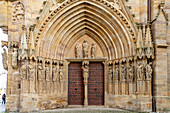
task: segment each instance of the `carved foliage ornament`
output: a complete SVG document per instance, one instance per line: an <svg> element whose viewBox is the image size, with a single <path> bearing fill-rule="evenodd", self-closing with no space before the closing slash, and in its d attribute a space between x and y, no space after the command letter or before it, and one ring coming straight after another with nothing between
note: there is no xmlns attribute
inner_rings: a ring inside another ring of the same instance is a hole
<svg viewBox="0 0 170 113"><path fill-rule="evenodd" d="M24 5L20 2L19 2L14 6L13 15L13 19L14 21L17 20L19 21L24 19L25 11Z"/></svg>

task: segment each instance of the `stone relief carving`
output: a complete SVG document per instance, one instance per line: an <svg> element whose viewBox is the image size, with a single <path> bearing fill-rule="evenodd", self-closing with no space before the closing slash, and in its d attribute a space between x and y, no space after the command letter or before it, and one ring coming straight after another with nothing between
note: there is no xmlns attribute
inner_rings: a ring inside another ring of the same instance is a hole
<svg viewBox="0 0 170 113"><path fill-rule="evenodd" d="M84 84L87 85L87 84L88 80L87 82L89 75L89 66L88 68L89 62L85 62L84 60L82 68L83 70Z"/></svg>
<svg viewBox="0 0 170 113"><path fill-rule="evenodd" d="M27 79L27 66L25 61L24 61L20 64L22 65L21 68L21 77L23 80Z"/></svg>
<svg viewBox="0 0 170 113"><path fill-rule="evenodd" d="M81 50L80 45L78 44L76 44L75 48L75 52L76 58L80 58Z"/></svg>
<svg viewBox="0 0 170 113"><path fill-rule="evenodd" d="M118 65L116 65L115 72L114 71L115 79L116 80L118 81L119 79L119 69Z"/></svg>
<svg viewBox="0 0 170 113"><path fill-rule="evenodd" d="M152 69L151 64L147 64L145 68L146 72L146 80L151 80L152 78L152 74L153 70Z"/></svg>
<svg viewBox="0 0 170 113"><path fill-rule="evenodd" d="M60 66L59 73L59 81L62 82L63 80L63 66Z"/></svg>
<svg viewBox="0 0 170 113"><path fill-rule="evenodd" d="M84 40L83 45L82 43L83 51L83 56L84 58L88 58L88 55L89 45L87 41L88 40Z"/></svg>
<svg viewBox="0 0 170 113"><path fill-rule="evenodd" d="M17 58L18 60L17 56L18 58L18 53L17 48L15 48L13 49L12 58L12 66L13 68L17 68L18 67Z"/></svg>
<svg viewBox="0 0 170 113"><path fill-rule="evenodd" d="M112 67L109 67L109 83L113 82L113 71Z"/></svg>
<svg viewBox="0 0 170 113"><path fill-rule="evenodd" d="M125 65L121 65L121 75L122 79L121 77L122 81L124 81L126 80L126 66Z"/></svg>
<svg viewBox="0 0 170 113"><path fill-rule="evenodd" d="M45 71L46 79L45 77L46 81L50 81L50 68L48 64L47 63L45 67Z"/></svg>
<svg viewBox="0 0 170 113"><path fill-rule="evenodd" d="M13 13L13 19L14 21L17 20L19 21L24 19L25 11L24 5L20 2L19 2L15 5Z"/></svg>
<svg viewBox="0 0 170 113"><path fill-rule="evenodd" d="M94 58L96 57L96 48L97 48L95 44L92 44L91 49L91 57Z"/></svg>
<svg viewBox="0 0 170 113"><path fill-rule="evenodd" d="M30 80L35 80L35 76L36 72L35 67L35 63L32 61L30 61L29 64L28 69L29 67L29 74L27 79Z"/></svg>
<svg viewBox="0 0 170 113"><path fill-rule="evenodd" d="M5 48L3 48L4 52L5 53L2 53L3 62L3 66L6 71L8 69L7 60L7 53Z"/></svg>
<svg viewBox="0 0 170 113"><path fill-rule="evenodd" d="M133 82L134 78L134 66L133 66L130 64L128 68L129 80L131 82Z"/></svg>
<svg viewBox="0 0 170 113"><path fill-rule="evenodd" d="M39 63L38 68L38 80L43 80L43 67L41 63Z"/></svg>
<svg viewBox="0 0 170 113"><path fill-rule="evenodd" d="M53 65L52 70L52 78L53 82L57 81L58 74L58 70L57 65Z"/></svg>
<svg viewBox="0 0 170 113"><path fill-rule="evenodd" d="M137 68L137 80L143 80L143 75L144 71L143 64L142 63L138 63Z"/></svg>

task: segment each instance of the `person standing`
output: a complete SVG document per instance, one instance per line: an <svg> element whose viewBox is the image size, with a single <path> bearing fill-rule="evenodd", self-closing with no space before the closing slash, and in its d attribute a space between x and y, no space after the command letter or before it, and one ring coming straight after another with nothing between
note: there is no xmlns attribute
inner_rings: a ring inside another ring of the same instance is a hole
<svg viewBox="0 0 170 113"><path fill-rule="evenodd" d="M6 96L4 93L2 96L2 105L4 103L5 105L5 100Z"/></svg>

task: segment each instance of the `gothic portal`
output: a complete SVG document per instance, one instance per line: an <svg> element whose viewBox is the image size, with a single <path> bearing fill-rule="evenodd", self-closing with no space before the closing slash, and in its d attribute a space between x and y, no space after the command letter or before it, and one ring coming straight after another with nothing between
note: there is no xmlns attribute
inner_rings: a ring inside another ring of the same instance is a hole
<svg viewBox="0 0 170 113"><path fill-rule="evenodd" d="M136 111L169 111L170 81L169 63L170 59L170 41L168 37L170 28L168 23L168 19L170 12L169 8L170 3L169 0L91 0L16 0L10 1L5 0L0 2L0 7L7 9L0 12L0 18L7 18L0 22L0 26L9 36L8 42L2 42L2 46L8 46L8 56L4 51L3 58L4 68L8 70L7 97L6 111L15 111L26 112L37 111L78 106L84 107L95 106L100 106L114 108L126 109ZM8 65L7 62L7 56L8 58Z"/></svg>

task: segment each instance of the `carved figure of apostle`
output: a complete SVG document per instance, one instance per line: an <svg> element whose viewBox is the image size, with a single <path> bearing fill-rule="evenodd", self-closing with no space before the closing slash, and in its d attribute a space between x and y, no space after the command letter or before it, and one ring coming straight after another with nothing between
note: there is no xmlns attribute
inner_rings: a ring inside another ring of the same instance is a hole
<svg viewBox="0 0 170 113"><path fill-rule="evenodd" d="M63 68L64 67L60 66L59 75L59 79L61 83L63 80Z"/></svg>
<svg viewBox="0 0 170 113"><path fill-rule="evenodd" d="M96 48L97 48L95 44L92 44L91 51L91 57L94 58L96 57Z"/></svg>
<svg viewBox="0 0 170 113"><path fill-rule="evenodd" d="M30 61L29 64L28 69L29 67L29 73L28 80L34 80L35 78L35 72L36 74L35 70L36 72L35 67L35 65L33 61Z"/></svg>
<svg viewBox="0 0 170 113"><path fill-rule="evenodd" d="M84 83L87 84L87 82L89 75L89 69L88 65L84 64L86 65L82 66L83 71Z"/></svg>
<svg viewBox="0 0 170 113"><path fill-rule="evenodd" d="M119 68L116 64L115 73L114 71L115 76L115 80L119 80Z"/></svg>
<svg viewBox="0 0 170 113"><path fill-rule="evenodd" d="M109 82L111 83L113 79L113 71L111 67L109 67Z"/></svg>
<svg viewBox="0 0 170 113"><path fill-rule="evenodd" d="M146 80L151 80L152 76L152 72L153 72L152 68L150 64L147 64L145 68L146 70Z"/></svg>
<svg viewBox="0 0 170 113"><path fill-rule="evenodd" d="M45 67L45 69L46 81L50 81L50 68L47 64Z"/></svg>
<svg viewBox="0 0 170 113"><path fill-rule="evenodd" d="M127 66L123 65L121 67L121 73L122 81L125 81L126 79L126 67Z"/></svg>
<svg viewBox="0 0 170 113"><path fill-rule="evenodd" d="M138 63L137 70L137 78L138 80L142 80L143 78L144 69L143 68L143 64L142 63Z"/></svg>
<svg viewBox="0 0 170 113"><path fill-rule="evenodd" d="M75 52L76 58L80 58L81 51L80 46L79 44L76 44L75 48Z"/></svg>
<svg viewBox="0 0 170 113"><path fill-rule="evenodd" d="M84 58L88 58L88 53L89 45L87 41L88 40L84 40L83 45L82 43L83 51L83 56Z"/></svg>
<svg viewBox="0 0 170 113"><path fill-rule="evenodd" d="M27 79L27 69L25 61L21 63L22 67L21 65L21 77L23 80Z"/></svg>
<svg viewBox="0 0 170 113"><path fill-rule="evenodd" d="M38 80L43 80L43 68L42 64L39 64L38 67Z"/></svg>
<svg viewBox="0 0 170 113"><path fill-rule="evenodd" d="M55 65L53 65L52 72L52 79L53 81L57 81L58 71L57 66Z"/></svg>
<svg viewBox="0 0 170 113"><path fill-rule="evenodd" d="M2 52L3 61L3 65L5 70L9 69L8 68L7 63L7 53L5 48L3 48L4 52L3 54Z"/></svg>
<svg viewBox="0 0 170 113"><path fill-rule="evenodd" d="M129 65L128 70L129 74L128 72L129 76L129 80L132 82L134 78L134 67L131 65Z"/></svg>
<svg viewBox="0 0 170 113"><path fill-rule="evenodd" d="M13 49L12 58L12 67L17 68L17 59L18 53L16 48Z"/></svg>

